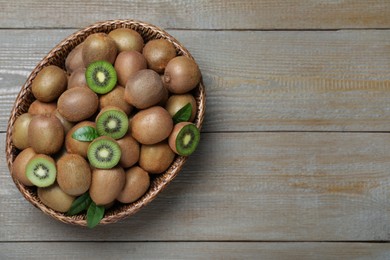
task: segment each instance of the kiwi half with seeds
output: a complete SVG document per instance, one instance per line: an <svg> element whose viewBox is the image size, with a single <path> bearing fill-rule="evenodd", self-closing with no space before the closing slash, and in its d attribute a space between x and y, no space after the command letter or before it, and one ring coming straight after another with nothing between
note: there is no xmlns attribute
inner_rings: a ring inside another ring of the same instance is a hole
<svg viewBox="0 0 390 260"><path fill-rule="evenodd" d="M30 181L33 184L38 187L47 187L51 185L55 182L56 178L57 171L54 159L49 156L42 154L37 154L32 157L29 161L26 166L26 176Z"/></svg>
<svg viewBox="0 0 390 260"><path fill-rule="evenodd" d="M91 142L88 148L88 152L87 154L89 162L93 167L101 169L109 169L115 167L118 163L121 157L121 150L119 144L113 139L107 136L102 136L98 138Z"/></svg>
<svg viewBox="0 0 390 260"><path fill-rule="evenodd" d="M170 148L177 154L183 156L188 156L192 154L196 149L199 143L200 139L200 134L199 130L193 123L187 122L182 122L175 125L173 130L171 134L168 139Z"/></svg>
<svg viewBox="0 0 390 260"><path fill-rule="evenodd" d="M105 94L109 92L116 86L117 80L117 74L112 64L106 61L100 60L102 61L96 61L89 64L87 68L85 73L87 85L96 93L101 94Z"/></svg>
<svg viewBox="0 0 390 260"><path fill-rule="evenodd" d="M100 136L108 136L114 139L119 139L123 137L128 131L129 121L127 115L124 111L119 108L111 106L103 108L96 118L96 127L97 131Z"/></svg>

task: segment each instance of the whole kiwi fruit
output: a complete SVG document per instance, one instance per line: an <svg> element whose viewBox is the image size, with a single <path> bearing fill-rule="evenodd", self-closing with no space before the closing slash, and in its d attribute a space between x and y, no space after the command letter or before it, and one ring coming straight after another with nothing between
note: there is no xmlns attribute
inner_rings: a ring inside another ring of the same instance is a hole
<svg viewBox="0 0 390 260"><path fill-rule="evenodd" d="M170 134L173 128L173 122L171 117L169 113L163 108L159 106L156 106L143 110L142 110L135 114L131 121L131 129L132 135L139 143L144 144L154 144L162 141L167 138Z"/></svg>
<svg viewBox="0 0 390 260"><path fill-rule="evenodd" d="M64 140L64 129L60 121L56 116L52 115L35 115L32 119L29 125L28 132L28 137L29 145L33 148L36 153L43 154L54 154L61 150Z"/></svg>
<svg viewBox="0 0 390 260"><path fill-rule="evenodd" d="M75 131L80 128L85 126L89 126L95 128L96 126L95 122L87 121L82 121L75 125L66 135L65 139L65 143L66 151L69 153L74 153L80 155L85 158L87 158L87 155L88 147L91 142L85 141L79 141L73 138L72 136Z"/></svg>
<svg viewBox="0 0 390 260"><path fill-rule="evenodd" d="M35 151L30 147L29 147L20 152L15 159L12 165L12 169L11 172L13 177L21 183L26 186L34 186L34 184L27 178L25 173L26 169L26 166L30 159L36 155Z"/></svg>
<svg viewBox="0 0 390 260"><path fill-rule="evenodd" d="M28 131L29 125L33 117L30 113L25 113L21 115L15 120L12 130L12 142L15 147L21 150L25 149L25 148L29 147L28 136Z"/></svg>
<svg viewBox="0 0 390 260"><path fill-rule="evenodd" d="M172 117L181 109L189 103L191 104L191 116L189 120L191 122L193 122L195 118L197 107L196 101L192 94L182 94L180 95L173 95L169 97L165 107L165 109L169 112Z"/></svg>
<svg viewBox="0 0 390 260"><path fill-rule="evenodd" d="M108 35L115 41L118 51L118 52L129 51L135 51L142 52L143 47L144 43L143 39L139 33L131 29L127 28L117 28L119 29L112 30Z"/></svg>
<svg viewBox="0 0 390 260"><path fill-rule="evenodd" d="M201 74L198 66L195 61L188 57L184 56L177 56L169 61L165 69L164 74L164 86L171 92L177 94L183 94L188 92L195 88L199 83L201 78Z"/></svg>
<svg viewBox="0 0 390 260"><path fill-rule="evenodd" d="M52 102L48 103L39 101L40 100L34 100L36 101L32 102L30 106L29 105L28 113L32 115L43 115L47 114L48 115L50 114L57 109L57 104L56 102Z"/></svg>
<svg viewBox="0 0 390 260"><path fill-rule="evenodd" d="M139 199L143 195L145 194L148 189L150 185L150 178L148 173L137 165L126 170L125 175L126 175L125 184L123 189L117 197L117 200L123 203L131 203Z"/></svg>
<svg viewBox="0 0 390 260"><path fill-rule="evenodd" d="M58 112L67 120L71 122L77 122L85 120L92 116L97 110L99 105L98 95L91 90L91 89L83 87L76 87L67 90L59 97L58 102Z"/></svg>
<svg viewBox="0 0 390 260"><path fill-rule="evenodd" d="M67 87L68 89L76 87L88 87L86 80L85 74L86 68L84 67L80 67L72 72L69 77Z"/></svg>
<svg viewBox="0 0 390 260"><path fill-rule="evenodd" d="M152 69L158 73L163 73L168 62L176 56L176 50L172 43L165 39L156 39L148 42L145 45L142 52L147 62L148 68Z"/></svg>
<svg viewBox="0 0 390 260"><path fill-rule="evenodd" d="M146 171L153 174L158 174L163 172L168 169L175 157L175 153L171 149L166 141L164 141L159 143L151 145L142 145L141 147L139 163L140 167Z"/></svg>
<svg viewBox="0 0 390 260"><path fill-rule="evenodd" d="M126 84L125 91L125 100L130 104L139 109L145 109L149 107L153 106L157 104L162 100L165 95L165 91L160 77L155 71L148 69L137 71L133 76L131 76L128 80Z"/></svg>
<svg viewBox="0 0 390 260"><path fill-rule="evenodd" d="M138 142L132 137L130 133L129 133L122 138L117 140L117 141L121 149L121 157L119 163L123 168L127 168L132 166L136 163L138 162L140 154L140 147Z"/></svg>
<svg viewBox="0 0 390 260"><path fill-rule="evenodd" d="M136 51L124 51L119 53L115 61L114 67L117 73L118 81L120 85L125 86L127 82L128 79L138 71L141 70L146 69L147 67L146 59L145 58L140 52Z"/></svg>
<svg viewBox="0 0 390 260"><path fill-rule="evenodd" d="M62 190L57 183L45 188L38 188L37 193L39 198L43 204L52 209L56 211L64 213L68 211L76 197L69 195Z"/></svg>
<svg viewBox="0 0 390 260"><path fill-rule="evenodd" d="M37 75L32 82L31 86L31 90L33 94L36 99L42 102L53 102L66 90L67 86L67 77L65 71L57 66L53 65L48 66L43 68Z"/></svg>
<svg viewBox="0 0 390 260"><path fill-rule="evenodd" d="M83 43L82 43L78 45L73 49L71 51L68 55L65 60L65 65L66 71L70 74L74 72L76 70L80 68L85 68L82 56L82 49Z"/></svg>
<svg viewBox="0 0 390 260"><path fill-rule="evenodd" d="M92 200L98 205L105 205L110 203L116 199L116 198L122 190L125 184L125 178L126 178L124 169L121 167L115 167L111 169L93 169L92 174L92 180L89 192Z"/></svg>
<svg viewBox="0 0 390 260"><path fill-rule="evenodd" d="M100 110L101 110L106 107L111 106L115 106L121 109L128 115L132 112L133 108L130 104L126 102L124 98L125 88L121 86L117 85L113 90L106 94L100 96L99 99L99 106Z"/></svg>
<svg viewBox="0 0 390 260"><path fill-rule="evenodd" d="M103 60L113 64L117 55L117 47L115 41L105 33L95 33L88 36L85 40L83 44L82 51L82 57L85 68L91 63L95 61L99 61Z"/></svg>
<svg viewBox="0 0 390 260"><path fill-rule="evenodd" d="M64 154L57 162L57 180L58 184L64 192L70 195L74 196L78 196L84 193L89 189L91 182L91 170L89 165L87 161L81 156L77 154Z"/></svg>

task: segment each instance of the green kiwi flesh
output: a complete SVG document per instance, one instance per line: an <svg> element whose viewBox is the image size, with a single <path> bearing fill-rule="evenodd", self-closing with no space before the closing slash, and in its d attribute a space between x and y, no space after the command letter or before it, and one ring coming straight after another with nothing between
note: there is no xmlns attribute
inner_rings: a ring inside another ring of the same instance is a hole
<svg viewBox="0 0 390 260"><path fill-rule="evenodd" d="M29 180L33 184L38 187L47 187L51 185L55 182L56 178L56 174L57 172L55 163L53 159L49 156L42 154L38 154L33 157L30 160L27 164L26 169L26 175Z"/></svg>
<svg viewBox="0 0 390 260"><path fill-rule="evenodd" d="M111 138L106 136L102 136L92 141L88 148L88 152L87 154L89 162L93 167L101 169L109 169L114 167L118 164L121 157L121 150L119 144L115 140Z"/></svg>
<svg viewBox="0 0 390 260"><path fill-rule="evenodd" d="M87 68L85 73L87 85L96 93L101 94L105 94L109 92L116 86L117 80L117 74L112 64L106 61L96 61L89 64Z"/></svg>
<svg viewBox="0 0 390 260"><path fill-rule="evenodd" d="M179 155L184 156L188 156L192 154L196 149L199 143L200 139L200 133L198 128L194 124L187 122L183 122L175 125L171 135L169 137L169 144L172 150Z"/></svg>
<svg viewBox="0 0 390 260"><path fill-rule="evenodd" d="M123 137L128 131L129 121L126 113L120 109L115 107L105 107L99 114L96 119L96 127L97 131L100 136L108 136L114 139L119 139Z"/></svg>

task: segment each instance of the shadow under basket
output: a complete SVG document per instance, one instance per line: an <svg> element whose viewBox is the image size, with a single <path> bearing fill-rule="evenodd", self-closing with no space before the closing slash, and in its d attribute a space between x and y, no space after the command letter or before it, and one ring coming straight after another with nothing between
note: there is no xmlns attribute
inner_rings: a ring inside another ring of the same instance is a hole
<svg viewBox="0 0 390 260"><path fill-rule="evenodd" d="M17 97L9 119L6 138L6 155L8 167L11 172L13 162L15 158L20 151L12 144L12 129L16 119L22 114L27 112L30 105L35 99L31 91L31 85L38 72L48 65L55 65L65 69L65 60L72 49L82 42L91 34L101 32L108 33L113 30L119 28L129 28L138 32L143 37L145 44L148 40L163 38L168 40L173 43L178 54L193 58L186 48L179 43L176 39L163 30L153 25L135 20L111 20L93 24L72 34L61 42L49 52L45 58L41 60L31 73L22 88ZM177 156L166 172L152 177L150 188L140 199L133 203L127 204L116 203L113 207L107 210L104 217L99 224L106 224L113 223L132 215L153 200L176 176L182 168L188 157ZM86 213L73 216L66 216L65 214L57 212L46 206L38 199L36 187L27 187L22 184L13 178L16 186L27 200L46 214L62 222L82 226L86 226ZM204 118L205 110L205 90L202 80L192 92L197 102L197 108L196 117L194 123L200 130Z"/></svg>

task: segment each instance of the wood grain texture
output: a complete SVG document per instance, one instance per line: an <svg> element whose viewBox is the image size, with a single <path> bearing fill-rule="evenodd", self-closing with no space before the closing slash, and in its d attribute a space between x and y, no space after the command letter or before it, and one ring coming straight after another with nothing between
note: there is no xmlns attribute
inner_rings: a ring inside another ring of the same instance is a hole
<svg viewBox="0 0 390 260"><path fill-rule="evenodd" d="M262 32L228 32L190 31L170 30L169 32L187 47L195 57L203 73L207 94L207 105L206 116L203 130L207 132L252 131L390 131L390 107L390 31L322 31L282 32L278 31ZM36 64L60 41L76 30L0 30L0 118L0 131L5 131L12 105L17 93Z"/></svg>
<svg viewBox="0 0 390 260"><path fill-rule="evenodd" d="M44 27L67 28L77 28L86 26L96 21L112 19L137 19L152 23L165 28L206 29L328 29L351 28L388 28L390 24L390 2L382 0L357 0L331 1L313 0L309 1L293 0L288 1L278 0L253 0L239 1L235 0L195 1L182 0L176 1L163 0L159 1L153 0L144 1L140 0L132 1L123 0L115 1L111 0L105 1L77 1L73 0L65 1L32 1L26 0L12 1L0 0L1 9L0 22L1 28L35 28Z"/></svg>
<svg viewBox="0 0 390 260"><path fill-rule="evenodd" d="M35 243L29 242L23 242L21 243L0 243L0 258L5 259L101 259L198 259L253 259L272 260L276 259L281 260L325 260L330 259L357 260L370 259L383 260L388 259L390 252L390 244L354 243L269 243L253 242L249 243L237 242L157 242L153 243L147 242L89 243L81 242L70 242L66 243L54 242Z"/></svg>
<svg viewBox="0 0 390 260"><path fill-rule="evenodd" d="M0 220L1 226L0 241L220 241L381 241L390 239L390 189L390 139L386 133L204 133L199 148L192 156L180 174L156 200L135 215L119 223L106 226L100 226L92 230L63 224L45 215L26 202L14 185L5 166L5 158L1 155L0 196ZM0 134L0 146L4 145L5 135ZM15 232L16 227L24 232Z"/></svg>

